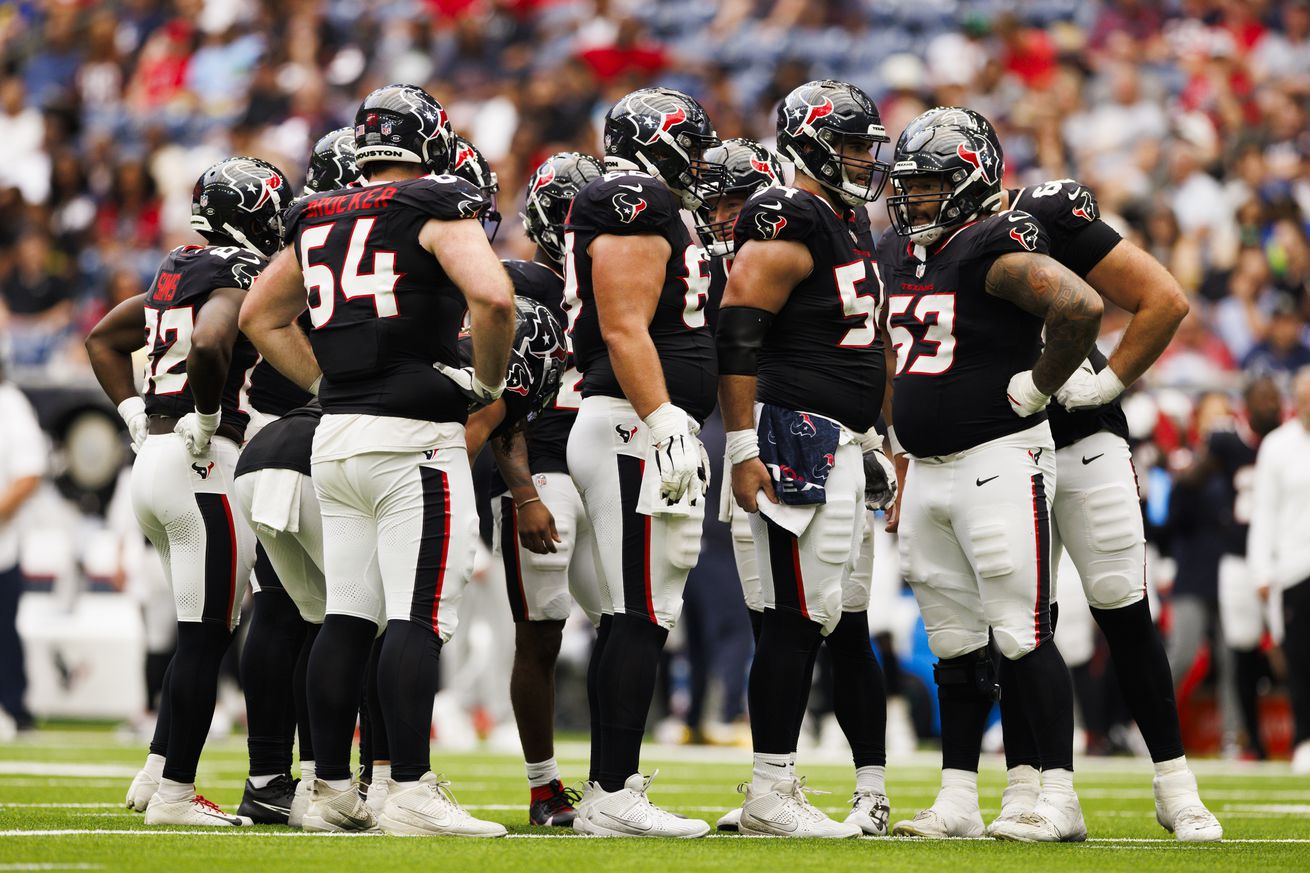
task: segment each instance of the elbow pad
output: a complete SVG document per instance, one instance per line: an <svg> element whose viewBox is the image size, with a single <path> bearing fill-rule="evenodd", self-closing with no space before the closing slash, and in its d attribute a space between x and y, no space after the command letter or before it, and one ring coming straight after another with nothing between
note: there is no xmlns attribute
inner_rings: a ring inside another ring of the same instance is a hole
<svg viewBox="0 0 1310 873"><path fill-rule="evenodd" d="M756 376L758 365L758 353L774 321L774 314L756 307L734 306L720 309L716 337L719 371L720 375L735 375Z"/></svg>

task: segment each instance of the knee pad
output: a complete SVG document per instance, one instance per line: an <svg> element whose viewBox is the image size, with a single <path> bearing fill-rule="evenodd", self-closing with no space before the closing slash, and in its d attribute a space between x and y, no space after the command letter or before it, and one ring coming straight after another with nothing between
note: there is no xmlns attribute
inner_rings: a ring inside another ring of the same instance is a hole
<svg viewBox="0 0 1310 873"><path fill-rule="evenodd" d="M934 679L938 687L939 696L944 699L971 700L975 699L1000 700L1000 690L994 665L987 647L982 648L958 657L938 660L933 667Z"/></svg>
<svg viewBox="0 0 1310 873"><path fill-rule="evenodd" d="M679 570L691 570L698 563L701 547L704 514L703 499L691 511L690 515L684 518L655 518L652 522L666 525L667 533L666 545L668 558L672 566Z"/></svg>
<svg viewBox="0 0 1310 873"><path fill-rule="evenodd" d="M1030 653L1040 644L1052 644L1053 634L1049 632L1042 637L1039 641L1035 638L1031 627L1027 628L1022 639L1002 628L993 626L992 635L1003 657L1012 661L1021 658Z"/></svg>
<svg viewBox="0 0 1310 873"><path fill-rule="evenodd" d="M1012 574L1017 569L1014 553L1004 514L993 513L986 518L971 519L969 523L970 555L974 565L975 572L983 579L992 579Z"/></svg>
<svg viewBox="0 0 1310 873"><path fill-rule="evenodd" d="M843 495L835 495L822 508L812 523L815 528L813 540L814 554L825 563L842 565L847 564L853 565L858 554L860 539L856 520L863 521L863 517L857 510L857 504Z"/></svg>
<svg viewBox="0 0 1310 873"><path fill-rule="evenodd" d="M1144 542L1144 536L1140 505L1135 494L1119 483L1090 489L1082 494L1083 512L1087 523L1089 544L1094 550L1104 553L1113 553L1140 547Z"/></svg>

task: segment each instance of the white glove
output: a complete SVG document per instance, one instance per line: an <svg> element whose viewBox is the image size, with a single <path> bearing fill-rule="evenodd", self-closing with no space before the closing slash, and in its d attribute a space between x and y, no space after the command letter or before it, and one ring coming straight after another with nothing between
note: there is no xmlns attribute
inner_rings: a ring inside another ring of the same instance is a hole
<svg viewBox="0 0 1310 873"><path fill-rule="evenodd" d="M1031 369L1014 374L1008 384L1007 389L1007 398L1011 407L1019 417L1028 417L1044 409L1050 401L1050 396L1040 391L1035 385Z"/></svg>
<svg viewBox="0 0 1310 873"><path fill-rule="evenodd" d="M174 433L181 435L188 451L193 456L201 456L207 452L213 435L218 428L221 418L221 410L210 413L202 413L197 410L182 417L174 428Z"/></svg>
<svg viewBox="0 0 1310 873"><path fill-rule="evenodd" d="M506 383L503 377L497 385L493 386L486 385L477 377L473 367L456 368L437 362L432 366L451 380L469 401L470 411L487 406L496 401L503 393Z"/></svg>
<svg viewBox="0 0 1310 873"><path fill-rule="evenodd" d="M1055 393L1055 397L1062 407L1070 411L1103 406L1113 401L1123 392L1125 387L1122 382L1109 366L1104 367L1099 373L1093 372L1090 363L1085 361Z"/></svg>
<svg viewBox="0 0 1310 873"><path fill-rule="evenodd" d="M692 439L689 416L684 411L666 401L643 419L649 431L661 482L659 495L670 505L679 501L693 484L699 474L698 470L702 462L702 452Z"/></svg>
<svg viewBox="0 0 1310 873"><path fill-rule="evenodd" d="M144 399L139 396L132 396L120 403L117 408L118 412L128 428L133 453L138 453L143 445L149 432L149 418L146 412Z"/></svg>

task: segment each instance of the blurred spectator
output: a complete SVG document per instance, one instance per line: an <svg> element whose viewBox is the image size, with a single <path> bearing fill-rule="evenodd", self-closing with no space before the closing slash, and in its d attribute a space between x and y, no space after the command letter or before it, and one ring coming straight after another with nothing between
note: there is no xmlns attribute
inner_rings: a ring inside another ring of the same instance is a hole
<svg viewBox="0 0 1310 873"><path fill-rule="evenodd" d="M73 305L65 267L59 264L66 260L52 249L49 238L39 229L24 234L17 244L13 269L0 286L7 318L11 361L16 367L35 367L46 363L55 356L71 325Z"/></svg>
<svg viewBox="0 0 1310 873"><path fill-rule="evenodd" d="M23 506L36 491L46 470L47 443L30 404L22 392L6 379L0 370L0 435L0 705L21 731L33 727L33 719L25 704L26 677L22 645L17 630L18 605L25 583L19 564L19 537L15 518Z"/></svg>
<svg viewBox="0 0 1310 873"><path fill-rule="evenodd" d="M1287 377L1303 367L1310 366L1310 348L1304 341L1305 328L1297 303L1287 294L1279 294L1274 302L1267 337L1253 347L1243 362L1244 369L1252 376L1270 375Z"/></svg>
<svg viewBox="0 0 1310 873"><path fill-rule="evenodd" d="M49 157L44 150L45 122L41 112L28 102L23 80L17 76L10 76L0 82L0 128L5 132L0 138L0 186L18 187L27 203L43 203L48 193Z"/></svg>

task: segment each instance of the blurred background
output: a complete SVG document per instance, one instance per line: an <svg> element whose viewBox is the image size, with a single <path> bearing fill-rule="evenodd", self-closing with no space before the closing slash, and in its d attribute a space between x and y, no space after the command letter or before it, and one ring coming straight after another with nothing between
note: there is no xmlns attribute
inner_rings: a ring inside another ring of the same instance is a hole
<svg viewBox="0 0 1310 873"><path fill-rule="evenodd" d="M420 83L445 104L455 127L477 144L499 173L505 223L495 244L508 256L531 256L516 217L527 173L547 154L565 148L597 153L602 116L616 97L655 82L691 92L706 106L721 137L748 135L771 145L776 100L805 80L830 77L855 82L875 97L893 140L910 119L933 104L969 105L990 117L1002 133L1009 186L1073 177L1095 189L1105 220L1167 265L1191 298L1192 311L1166 354L1126 398L1153 554L1147 570L1174 664L1189 751L1247 757L1287 753L1290 731L1278 648L1268 632L1236 643L1225 638L1219 592L1222 533L1242 524L1230 478L1195 461L1211 432L1244 427L1243 388L1255 377L1272 376L1285 401L1290 374L1309 363L1310 213L1310 3L1257 0L1121 0L1117 2L960 0L407 0L377 4L351 0L129 0L102 2L5 0L0 6L0 332L6 376L29 396L50 442L50 472L11 524L21 533L21 567L28 589L18 615L26 652L26 707L38 717L122 719L131 731L148 729L151 688L170 647L171 602L120 488L130 459L118 420L91 379L81 344L89 327L115 303L146 289L164 252L195 239L187 226L192 185L206 165L234 153L272 160L298 184L313 140L350 120L361 96L389 81ZM668 669L663 738L730 743L741 738L742 694L750 638L724 531L711 527ZM448 669L445 739L472 742L504 734L508 698L479 674L503 676L508 614L496 601L495 565L486 561L479 577L486 590L485 622L470 624ZM930 657L884 536L874 632L903 702L902 744L933 733ZM1064 632L1063 594L1078 587L1069 567L1061 573L1062 647L1078 678L1084 735L1090 752L1140 752L1090 621ZM586 718L580 687L562 679L562 720ZM841 741L815 694L814 742ZM1106 310L1102 346L1112 349L1127 315ZM586 660L588 630L580 627L571 644L573 670ZM1188 633L1171 635L1174 605L1188 602ZM217 730L241 718L239 694L232 692ZM871 210L877 228L888 222L879 202Z"/></svg>

